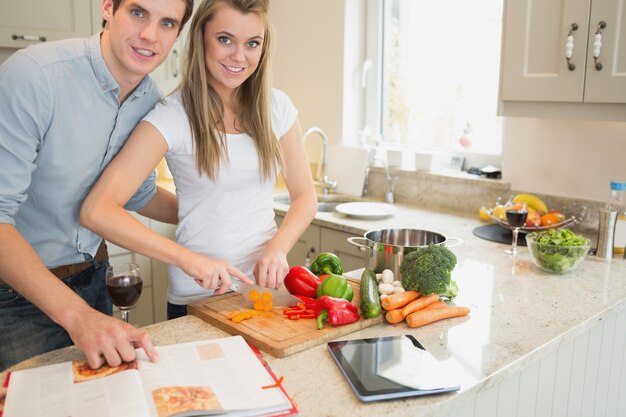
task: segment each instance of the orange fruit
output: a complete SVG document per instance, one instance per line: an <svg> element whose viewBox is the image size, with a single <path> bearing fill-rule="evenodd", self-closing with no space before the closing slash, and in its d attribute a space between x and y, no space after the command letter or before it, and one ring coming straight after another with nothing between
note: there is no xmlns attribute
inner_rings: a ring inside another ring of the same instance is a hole
<svg viewBox="0 0 626 417"><path fill-rule="evenodd" d="M550 213L543 215L541 218L541 225L544 226L556 225L562 221L562 217L561 217L560 213Z"/></svg>
<svg viewBox="0 0 626 417"><path fill-rule="evenodd" d="M505 220L506 215L505 212L505 207L502 205L497 205L493 210L493 216L500 220Z"/></svg>
<svg viewBox="0 0 626 417"><path fill-rule="evenodd" d="M549 214L555 214L558 218L560 223L561 222L565 220L565 215L559 211L557 210L553 210L549 211Z"/></svg>

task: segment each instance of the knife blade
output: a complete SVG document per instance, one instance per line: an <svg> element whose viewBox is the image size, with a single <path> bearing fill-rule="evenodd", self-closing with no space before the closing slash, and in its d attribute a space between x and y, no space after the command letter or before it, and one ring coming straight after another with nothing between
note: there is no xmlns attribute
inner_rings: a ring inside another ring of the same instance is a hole
<svg viewBox="0 0 626 417"><path fill-rule="evenodd" d="M255 290L261 294L264 292L269 292L272 296L272 303L276 306L292 306L302 302L302 301L285 290L278 290L258 285L250 285L237 281L233 280L229 289L243 295L248 302L249 300L249 295L250 291Z"/></svg>

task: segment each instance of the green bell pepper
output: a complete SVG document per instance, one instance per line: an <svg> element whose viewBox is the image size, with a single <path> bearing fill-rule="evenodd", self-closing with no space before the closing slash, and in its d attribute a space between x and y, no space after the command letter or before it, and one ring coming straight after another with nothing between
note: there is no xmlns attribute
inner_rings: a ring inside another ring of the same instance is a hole
<svg viewBox="0 0 626 417"><path fill-rule="evenodd" d="M319 276L325 274L332 274L341 275L343 271L342 263L338 256L332 253L324 252L319 254L311 264L309 269L316 275Z"/></svg>
<svg viewBox="0 0 626 417"><path fill-rule="evenodd" d="M336 298L340 298L351 301L354 295L354 290L345 277L334 274L329 274L320 284L317 288L316 293L318 298L324 296L328 296Z"/></svg>

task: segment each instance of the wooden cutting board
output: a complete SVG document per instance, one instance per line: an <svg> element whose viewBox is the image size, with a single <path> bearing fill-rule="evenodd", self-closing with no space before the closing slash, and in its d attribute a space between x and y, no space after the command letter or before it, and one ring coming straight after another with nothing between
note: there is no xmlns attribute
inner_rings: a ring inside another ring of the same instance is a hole
<svg viewBox="0 0 626 417"><path fill-rule="evenodd" d="M232 335L241 335L247 341L267 353L275 357L284 357L332 340L383 321L383 315L373 319L366 319L362 317L357 322L339 326L332 326L326 322L324 329L318 330L314 319L289 320L282 312L286 307L277 305L271 312L263 312L256 316L238 323L233 322L227 318L231 312L244 310L252 308L240 293L231 293L200 300L188 305L188 313L195 316ZM359 283L349 281L356 291L352 303L359 306Z"/></svg>

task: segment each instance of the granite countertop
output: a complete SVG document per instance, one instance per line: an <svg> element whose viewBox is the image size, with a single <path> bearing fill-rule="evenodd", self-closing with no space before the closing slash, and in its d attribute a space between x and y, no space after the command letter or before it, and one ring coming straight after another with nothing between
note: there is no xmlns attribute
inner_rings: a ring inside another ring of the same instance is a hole
<svg viewBox="0 0 626 417"><path fill-rule="evenodd" d="M408 227L426 229L463 239L463 244L452 249L459 258L453 277L459 285L459 295L455 300L455 304L471 307L471 316L441 321L418 329L410 329L403 323L392 325L382 323L348 335L346 339L406 334L411 334L437 358L453 356L464 366L466 372L461 381L462 387L460 392L428 397L363 404L356 399L323 345L280 359L264 354L274 373L285 376L284 387L296 401L302 416L322 415L326 416L415 415L424 416L445 415L452 410L472 404L476 395L502 381L594 326L612 311L616 312L626 307L626 261L619 259L607 262L588 257L575 272L564 275L550 275L535 268L524 246L514 258L505 254L506 245L483 240L474 236L471 230L482 223L474 216L450 212L438 212L398 204L398 211L394 217L381 220L367 220L351 219L335 213L318 213L313 223L361 235L366 230L391 227ZM162 345L209 338L222 337L226 334L194 317L183 318L146 327L155 342ZM22 369L81 357L81 353L74 348L67 348L24 361L12 369ZM285 212L286 206L277 204L275 210Z"/></svg>
<svg viewBox="0 0 626 417"><path fill-rule="evenodd" d="M432 210L398 203L393 205L396 210L392 216L380 219L363 219L352 217L335 212L318 212L311 223L362 236L365 231L377 229L396 228L406 228L422 229L441 233L448 237L461 237L460 234L470 235L473 228L482 224L478 221L477 216L468 215L462 211L440 210L436 212ZM276 213L284 215L290 206L276 202L274 206ZM353 198L357 201L369 201L364 199Z"/></svg>

